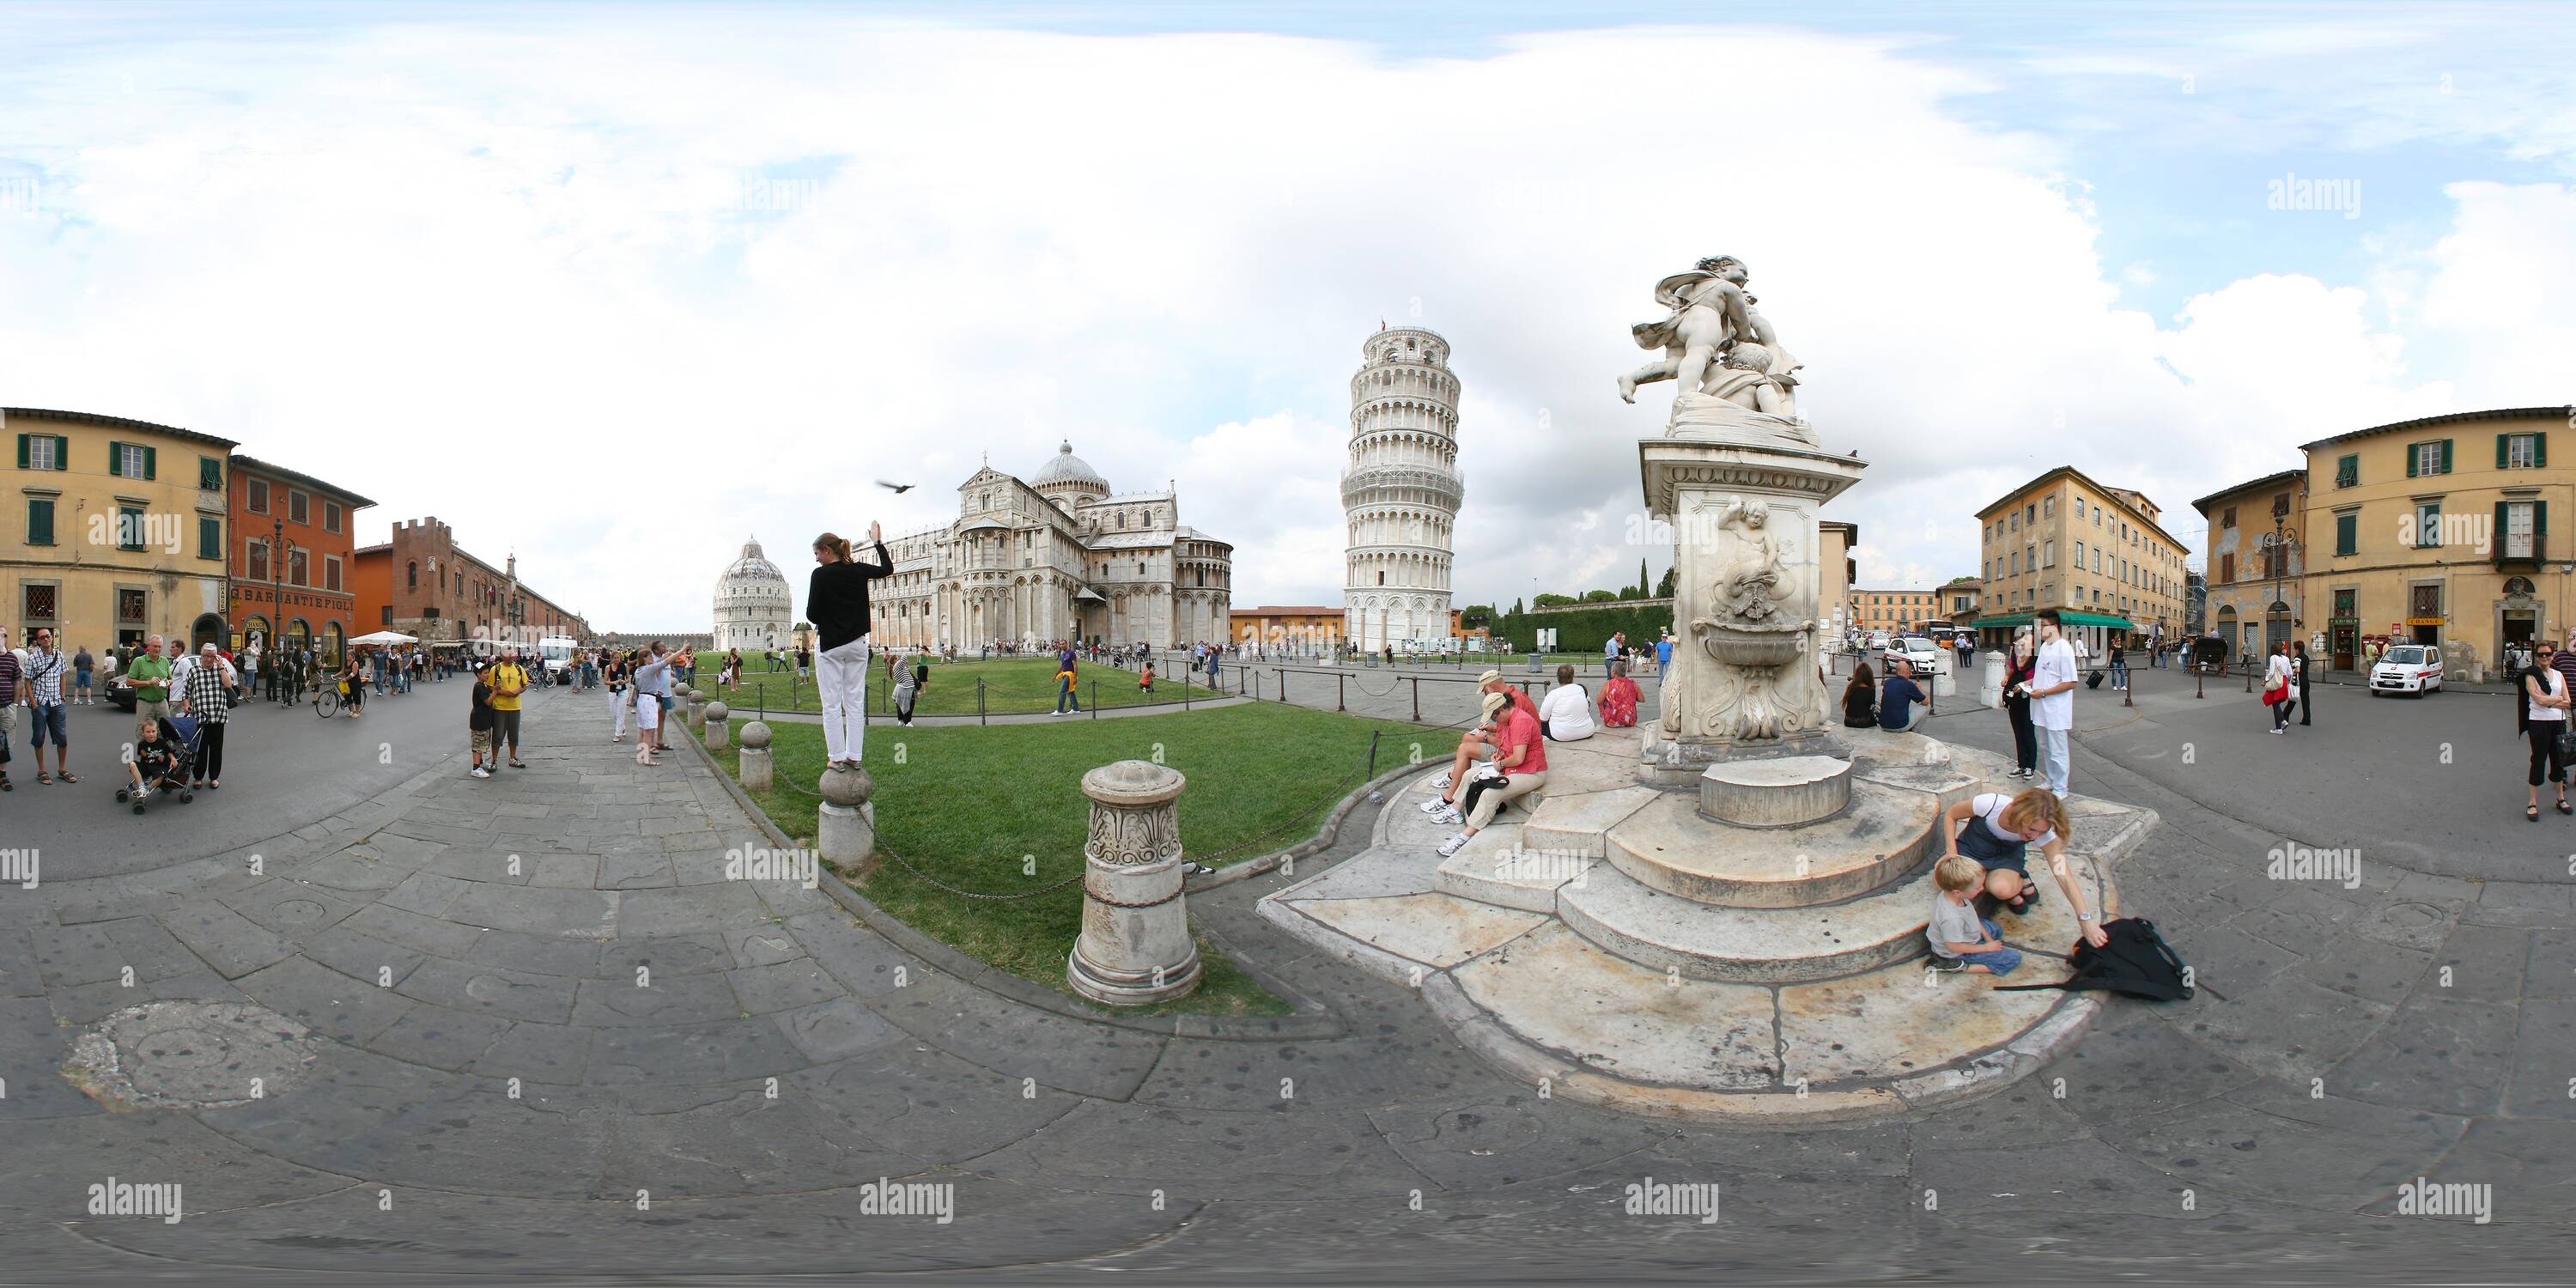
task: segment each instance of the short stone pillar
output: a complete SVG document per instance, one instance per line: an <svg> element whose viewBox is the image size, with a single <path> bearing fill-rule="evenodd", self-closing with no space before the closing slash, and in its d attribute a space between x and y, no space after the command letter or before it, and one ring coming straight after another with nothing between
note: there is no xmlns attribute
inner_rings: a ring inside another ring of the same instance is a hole
<svg viewBox="0 0 2576 1288"><path fill-rule="evenodd" d="M756 720L747 723L741 734L738 764L738 781L747 792L766 792L771 790L773 782L772 732L765 722Z"/></svg>
<svg viewBox="0 0 2576 1288"><path fill-rule="evenodd" d="M1979 696L1980 704L1989 708L2001 708L2004 702L2005 649L2000 648L1989 651L1984 659Z"/></svg>
<svg viewBox="0 0 2576 1288"><path fill-rule="evenodd" d="M873 780L863 766L826 769L818 785L822 803L818 806L817 847L821 858L854 877L865 877L876 868L874 820L868 801L873 793Z"/></svg>
<svg viewBox="0 0 2576 1288"><path fill-rule="evenodd" d="M708 705L705 714L705 741L708 748L723 749L728 743L730 709L725 703L718 701Z"/></svg>
<svg viewBox="0 0 2576 1288"><path fill-rule="evenodd" d="M1203 969L1189 926L1182 887L1185 874L1176 803L1187 782L1177 770L1140 760L1125 760L1094 769L1082 777L1081 788L1092 801L1087 841L1082 931L1068 959L1068 983L1074 991L1092 1000L1116 1006L1140 1006L1187 994L1197 986Z"/></svg>

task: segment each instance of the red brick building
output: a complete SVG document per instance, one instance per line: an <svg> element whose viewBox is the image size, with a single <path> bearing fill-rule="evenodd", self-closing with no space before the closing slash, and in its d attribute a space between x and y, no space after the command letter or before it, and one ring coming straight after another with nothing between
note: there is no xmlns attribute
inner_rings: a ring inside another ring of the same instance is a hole
<svg viewBox="0 0 2576 1288"><path fill-rule="evenodd" d="M388 543L356 550L359 634L389 628L435 643L459 644L481 639L527 643L549 634L588 640L590 628L577 614L539 594L518 579L514 554L496 567L457 546L451 528L433 517L395 523Z"/></svg>
<svg viewBox="0 0 2576 1288"><path fill-rule="evenodd" d="M375 503L359 494L301 473L237 453L230 458L228 505L232 538L227 555L230 646L239 650L255 632L273 649L282 638L291 647L312 640L325 658L339 658L344 640L374 628L362 624L354 584L354 513Z"/></svg>

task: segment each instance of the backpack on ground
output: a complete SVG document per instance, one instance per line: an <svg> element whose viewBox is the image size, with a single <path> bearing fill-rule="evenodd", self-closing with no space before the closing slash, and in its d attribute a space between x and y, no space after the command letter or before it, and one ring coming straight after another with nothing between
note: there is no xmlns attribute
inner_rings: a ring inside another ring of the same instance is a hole
<svg viewBox="0 0 2576 1288"><path fill-rule="evenodd" d="M2107 990L2150 1000L2188 1000L2196 991L2191 972L2146 918L2123 918L2104 923L2106 943L2099 949L2079 940L2071 957L2073 976L2057 984L1999 985L1992 991L2073 990Z"/></svg>

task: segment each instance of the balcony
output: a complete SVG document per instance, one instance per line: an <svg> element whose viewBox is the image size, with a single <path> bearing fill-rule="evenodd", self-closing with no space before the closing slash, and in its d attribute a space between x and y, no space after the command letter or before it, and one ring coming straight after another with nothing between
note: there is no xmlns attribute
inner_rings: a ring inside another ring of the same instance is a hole
<svg viewBox="0 0 2576 1288"><path fill-rule="evenodd" d="M2491 564L2499 571L2513 571L2536 572L2547 562L2545 532L2518 536L2500 536L2491 549Z"/></svg>

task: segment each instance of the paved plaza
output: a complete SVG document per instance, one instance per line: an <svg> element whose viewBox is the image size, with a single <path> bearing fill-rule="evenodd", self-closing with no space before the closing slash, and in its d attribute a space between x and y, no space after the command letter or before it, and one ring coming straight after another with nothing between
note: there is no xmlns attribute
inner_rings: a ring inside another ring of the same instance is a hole
<svg viewBox="0 0 2576 1288"><path fill-rule="evenodd" d="M2562 859L2544 867L2517 812L2461 804L2496 768L2422 775L2386 808L2431 818L2403 841L2364 840L2350 879L2267 879L2266 850L2348 833L2392 779L2342 789L2286 757L2378 766L2412 719L2493 732L2495 700L2327 701L2321 735L2266 738L2234 704L2144 671L2138 709L2081 701L2077 792L2155 810L2163 823L2116 867L2127 911L2155 919L2200 974L2197 999L2161 1006L2108 997L2073 1048L1995 1097L1842 1126L1719 1127L1550 1098L1457 1041L1423 994L1279 931L1255 903L1369 847L1379 812L1363 803L1322 856L1191 897L1199 926L1298 1008L1280 1021L1088 1020L1021 1002L913 956L817 888L723 879L725 852L762 836L695 752L637 768L586 695L537 694L528 710L529 770L478 783L449 756L315 817L227 790L166 823L150 862L128 841L49 864L41 886L0 889L0 1256L15 1277L294 1279L298 1270L436 1277L1002 1272L1018 1277L1486 1279L1518 1274L1706 1280L1715 1268L1830 1281L1926 1272L2063 1281L2104 1276L2369 1280L2474 1263L2490 1278L2563 1274L2576 1124L2576 913ZM91 1186L179 1186L179 1218L90 1212ZM1718 1185L1719 1217L1632 1213L1629 1196L1676 1184ZM2424 1184L2485 1196L2487 1218L2410 1214ZM1999 717L1963 711L1926 732L1991 751ZM249 809L275 829L206 854L187 827L247 827ZM2173 777L2162 741L2188 741L2215 782ZM2441 828L2516 851L2441 850Z"/></svg>

